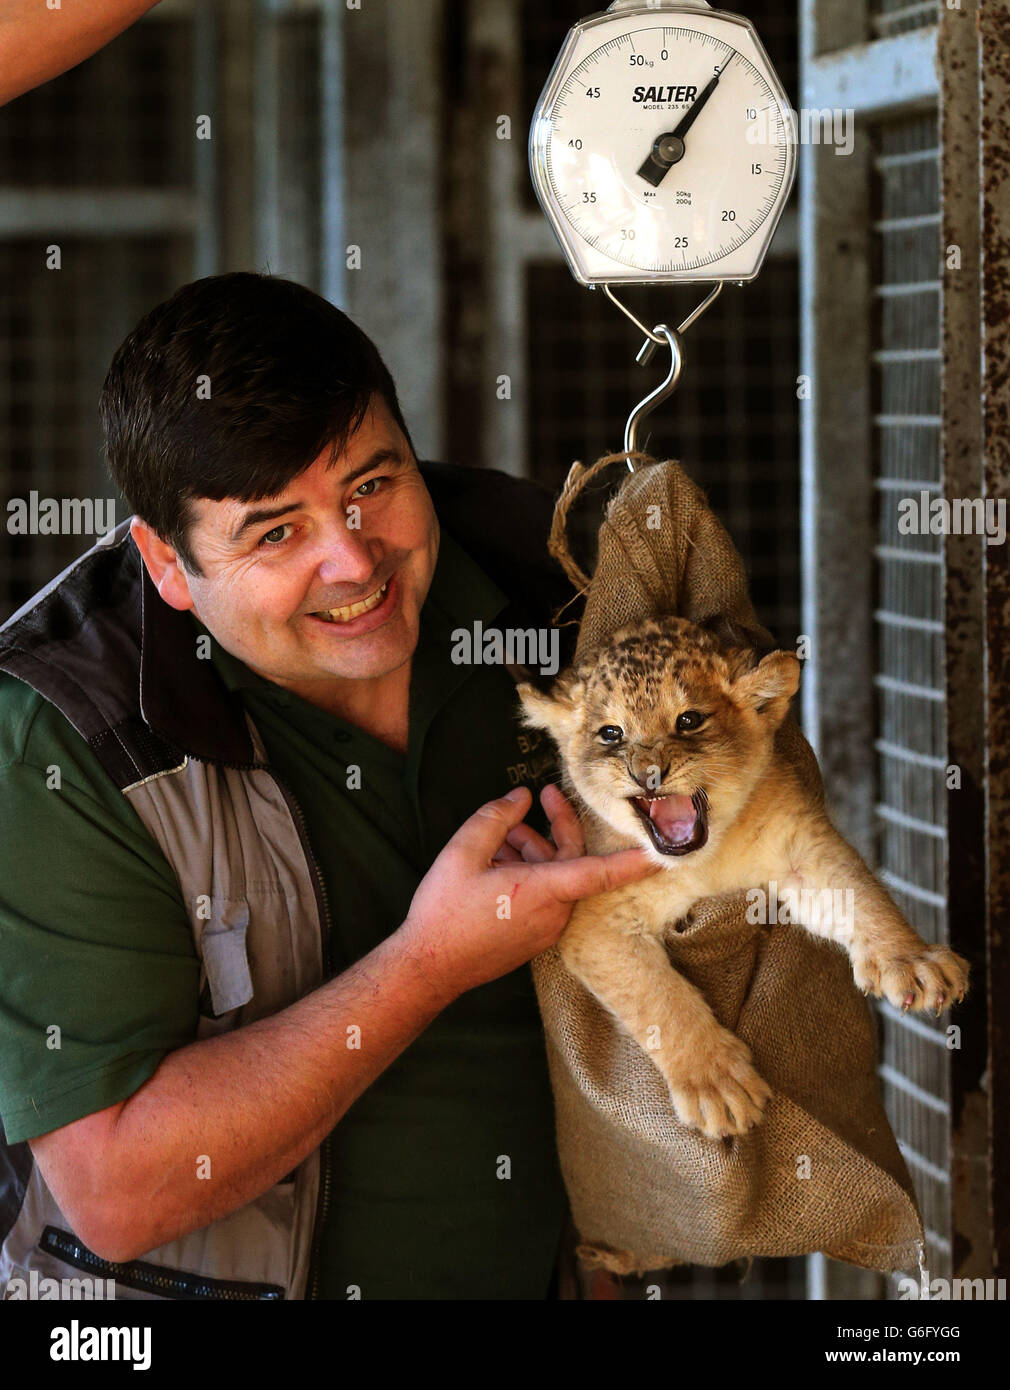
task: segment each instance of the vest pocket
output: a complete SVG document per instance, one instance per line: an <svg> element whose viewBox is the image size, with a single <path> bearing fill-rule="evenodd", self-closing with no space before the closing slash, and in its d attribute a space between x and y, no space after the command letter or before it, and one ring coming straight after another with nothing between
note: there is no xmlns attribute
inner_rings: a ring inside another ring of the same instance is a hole
<svg viewBox="0 0 1010 1390"><path fill-rule="evenodd" d="M219 1016L246 1004L252 999L254 991L248 959L246 937L250 918L249 907L246 899L226 898L213 898L210 919L196 924L200 929L198 943L214 1015Z"/></svg>
<svg viewBox="0 0 1010 1390"><path fill-rule="evenodd" d="M114 1263L98 1257L69 1232L47 1224L38 1243L38 1249L69 1266L99 1277L115 1279L117 1285L147 1293L163 1298L176 1300L279 1301L284 1299L285 1291L280 1285L210 1278L198 1273L156 1265L145 1261Z"/></svg>

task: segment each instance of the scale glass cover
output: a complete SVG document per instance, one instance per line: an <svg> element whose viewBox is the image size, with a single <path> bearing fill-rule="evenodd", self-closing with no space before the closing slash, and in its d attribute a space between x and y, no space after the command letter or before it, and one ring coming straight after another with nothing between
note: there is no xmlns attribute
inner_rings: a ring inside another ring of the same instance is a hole
<svg viewBox="0 0 1010 1390"><path fill-rule="evenodd" d="M529 155L534 188L576 280L584 285L671 282L747 281L756 278L794 181L796 158L791 109L783 88L750 20L697 3L645 4L618 0L606 11L589 16L571 28L541 96L530 128Z"/></svg>

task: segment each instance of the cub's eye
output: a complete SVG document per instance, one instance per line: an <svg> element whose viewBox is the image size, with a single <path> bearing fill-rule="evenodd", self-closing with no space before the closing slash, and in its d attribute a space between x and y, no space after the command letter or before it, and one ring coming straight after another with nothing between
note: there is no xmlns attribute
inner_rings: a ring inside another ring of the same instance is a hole
<svg viewBox="0 0 1010 1390"><path fill-rule="evenodd" d="M612 745L621 741L624 736L623 730L619 726L608 725L600 728L597 735L605 744Z"/></svg>
<svg viewBox="0 0 1010 1390"><path fill-rule="evenodd" d="M688 731L696 729L704 722L707 717L704 713L696 710L690 710L682 713L677 717L675 725L677 731Z"/></svg>

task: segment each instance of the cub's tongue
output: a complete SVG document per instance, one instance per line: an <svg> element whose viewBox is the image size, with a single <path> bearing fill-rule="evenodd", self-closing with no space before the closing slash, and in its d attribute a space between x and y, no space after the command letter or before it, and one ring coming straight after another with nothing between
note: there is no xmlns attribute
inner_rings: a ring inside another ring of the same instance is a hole
<svg viewBox="0 0 1010 1390"><path fill-rule="evenodd" d="M697 812L690 796L672 795L647 802L649 817L664 838L672 844L679 844L690 840L694 832L697 818Z"/></svg>

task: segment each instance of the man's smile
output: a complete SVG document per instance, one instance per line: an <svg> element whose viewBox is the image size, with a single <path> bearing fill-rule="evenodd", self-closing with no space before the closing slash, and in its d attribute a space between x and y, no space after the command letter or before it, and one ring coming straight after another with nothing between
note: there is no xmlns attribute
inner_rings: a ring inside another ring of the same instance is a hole
<svg viewBox="0 0 1010 1390"><path fill-rule="evenodd" d="M331 609L314 612L305 615L311 623L338 627L350 637L368 632L385 624L393 615L399 604L400 596L399 574L396 572L378 588L363 598L351 604Z"/></svg>
<svg viewBox="0 0 1010 1390"><path fill-rule="evenodd" d="M363 599L346 606L317 611L311 615L330 621L344 623L375 607L380 603L387 592L389 581L387 580L382 586Z"/></svg>

